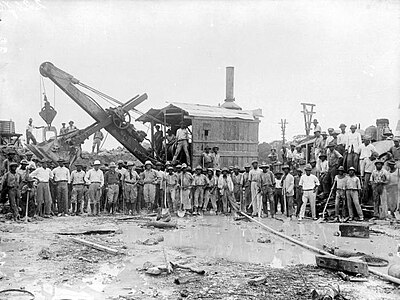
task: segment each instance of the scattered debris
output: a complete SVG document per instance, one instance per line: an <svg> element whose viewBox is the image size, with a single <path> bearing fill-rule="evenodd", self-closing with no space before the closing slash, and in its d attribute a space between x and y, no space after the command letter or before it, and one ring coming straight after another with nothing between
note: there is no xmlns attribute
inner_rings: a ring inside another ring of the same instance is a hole
<svg viewBox="0 0 400 300"><path fill-rule="evenodd" d="M330 257L326 256L322 256L316 255L316 262L317 266L324 268L333 269L339 271L345 271L354 274L361 274L368 277L368 265L364 262L357 260L352 260L350 259L331 256Z"/></svg>
<svg viewBox="0 0 400 300"><path fill-rule="evenodd" d="M147 274L156 276L161 274L163 271L158 267L151 267L147 269L145 273Z"/></svg>
<svg viewBox="0 0 400 300"><path fill-rule="evenodd" d="M193 267L185 265L180 264L176 262L170 262L170 263L173 268L174 269L178 268L188 270L192 272L196 273L200 275L204 275L206 273L205 270L201 269L197 269Z"/></svg>
<svg viewBox="0 0 400 300"><path fill-rule="evenodd" d="M121 230L117 228L111 229L112 228L98 229L94 228L92 229L85 229L74 231L57 232L57 234L62 235L83 235L102 234L121 233L123 232Z"/></svg>
<svg viewBox="0 0 400 300"><path fill-rule="evenodd" d="M118 250L108 247L92 242L78 238L71 238L71 242L72 241L76 243L82 244L89 247L102 251L106 252L110 254L114 254L115 255L120 254L122 253Z"/></svg>
<svg viewBox="0 0 400 300"><path fill-rule="evenodd" d="M365 238L369 238L369 225L357 224L358 225L350 224L340 224L339 227L340 235L343 237L348 237Z"/></svg>
<svg viewBox="0 0 400 300"><path fill-rule="evenodd" d="M137 240L137 244L148 245L156 245L163 241L164 241L164 237L162 236L156 236L158 237L150 238L149 238L143 241Z"/></svg>
<svg viewBox="0 0 400 300"><path fill-rule="evenodd" d="M195 282L200 280L200 278L198 276L194 277L196 276L193 276L189 277L179 277L174 279L174 283L178 285L189 283Z"/></svg>
<svg viewBox="0 0 400 300"><path fill-rule="evenodd" d="M267 276L260 276L262 277L253 278L255 279L250 279L248 282L249 285L251 285L255 286L263 283L268 279Z"/></svg>
<svg viewBox="0 0 400 300"><path fill-rule="evenodd" d="M42 248L38 254L39 257L43 259L49 259L53 257L53 253L51 252L49 248Z"/></svg>
<svg viewBox="0 0 400 300"><path fill-rule="evenodd" d="M160 221L150 221L146 223L147 228L148 227L163 228L169 229L167 228L177 228L177 223L173 223Z"/></svg>
<svg viewBox="0 0 400 300"><path fill-rule="evenodd" d="M271 239L270 239L266 237L259 237L257 240L258 243L271 243Z"/></svg>

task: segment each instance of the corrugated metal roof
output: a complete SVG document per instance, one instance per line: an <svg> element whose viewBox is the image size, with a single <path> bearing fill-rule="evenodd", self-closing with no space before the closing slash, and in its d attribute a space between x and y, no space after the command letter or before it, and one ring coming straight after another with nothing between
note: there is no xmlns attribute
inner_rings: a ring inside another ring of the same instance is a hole
<svg viewBox="0 0 400 300"><path fill-rule="evenodd" d="M233 118L249 120L254 120L255 118L252 111L236 110L228 109L218 106L214 106L198 104L182 103L172 102L169 106L174 106L183 110L188 113L189 116L198 117L226 118Z"/></svg>

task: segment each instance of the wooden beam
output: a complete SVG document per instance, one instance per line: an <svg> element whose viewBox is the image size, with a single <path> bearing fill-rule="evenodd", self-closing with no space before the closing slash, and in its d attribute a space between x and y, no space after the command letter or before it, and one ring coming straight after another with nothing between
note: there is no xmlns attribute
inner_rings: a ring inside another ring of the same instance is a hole
<svg viewBox="0 0 400 300"><path fill-rule="evenodd" d="M71 238L72 241L76 243L84 245L89 247L115 255L120 254L120 251L119 251L115 249L104 246L99 244L82 239L78 238Z"/></svg>
<svg viewBox="0 0 400 300"><path fill-rule="evenodd" d="M364 276L368 276L368 272L369 272L367 263L357 260L358 261L345 258L336 257L332 257L316 255L316 262L317 266L324 268L332 269L338 271L343 271L348 272L354 274L361 274Z"/></svg>

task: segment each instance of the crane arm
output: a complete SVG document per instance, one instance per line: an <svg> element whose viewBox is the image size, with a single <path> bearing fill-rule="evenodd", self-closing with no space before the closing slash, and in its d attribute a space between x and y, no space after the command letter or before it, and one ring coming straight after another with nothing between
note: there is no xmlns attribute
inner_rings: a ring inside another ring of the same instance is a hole
<svg viewBox="0 0 400 300"><path fill-rule="evenodd" d="M144 138L140 133L136 131L134 127L130 122L130 116L128 112L136 106L147 99L147 95L145 94L137 96L120 106L105 110L89 96L84 93L75 86L80 84L79 80L66 72L56 67L50 62L41 63L39 70L42 76L49 78L52 81L76 103L98 123L103 123L108 124L104 128L130 152L143 163L147 160L151 160L154 164L156 161L140 143ZM111 118L114 122L106 122L106 120ZM126 116L129 116L129 120L126 120Z"/></svg>

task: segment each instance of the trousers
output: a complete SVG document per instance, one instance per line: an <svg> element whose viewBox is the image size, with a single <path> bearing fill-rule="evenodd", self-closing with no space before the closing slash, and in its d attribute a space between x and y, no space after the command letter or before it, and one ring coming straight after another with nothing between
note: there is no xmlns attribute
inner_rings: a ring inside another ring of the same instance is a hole
<svg viewBox="0 0 400 300"><path fill-rule="evenodd" d="M50 192L49 183L47 182L39 182L37 188L37 200L38 206L41 210L41 206L43 203L44 207L44 213L48 216L51 212L51 206L52 200Z"/></svg>
<svg viewBox="0 0 400 300"><path fill-rule="evenodd" d="M342 215L344 215L344 211L345 205L344 205L346 201L346 194L345 190L341 190L337 189L336 191L335 204L335 217L339 217L340 213L340 207L341 207L340 203L342 203Z"/></svg>
<svg viewBox="0 0 400 300"><path fill-rule="evenodd" d="M316 200L316 193L313 192L315 191L310 190L312 191L303 191L302 200L303 203L302 204L300 211L300 217L303 218L305 214L306 207L308 202L310 202L311 210L312 214L312 218L316 218L316 206L315 208Z"/></svg>
<svg viewBox="0 0 400 300"><path fill-rule="evenodd" d="M100 183L91 183L89 186L89 190L88 192L90 203L91 204L99 204L101 194L100 187Z"/></svg>
<svg viewBox="0 0 400 300"><path fill-rule="evenodd" d="M186 156L186 161L189 166L190 162L190 158L188 148L188 141L186 140L181 140L177 142L177 146L175 154L173 158L173 161L177 161L176 160L182 149L183 149Z"/></svg>
<svg viewBox="0 0 400 300"><path fill-rule="evenodd" d="M251 182L251 196L252 200L253 214L258 214L259 212L262 208L262 196L260 192L259 191L259 186L257 182Z"/></svg>
<svg viewBox="0 0 400 300"><path fill-rule="evenodd" d="M68 208L69 210L68 203L68 183L66 182L57 182L56 185L56 196L58 209L58 213L68 213Z"/></svg>
<svg viewBox="0 0 400 300"><path fill-rule="evenodd" d="M204 199L204 188L202 187L196 187L194 193L194 199L193 203L194 207L200 207L200 209L203 205Z"/></svg>
<svg viewBox="0 0 400 300"><path fill-rule="evenodd" d="M119 185L117 184L110 184L112 185L108 185L107 198L109 204L117 203L119 194Z"/></svg>
<svg viewBox="0 0 400 300"><path fill-rule="evenodd" d="M359 194L358 190L346 190L347 204L348 202L349 217L352 218L354 217L353 207L352 205L353 203L355 207L359 218L363 218L363 214L359 201Z"/></svg>
<svg viewBox="0 0 400 300"><path fill-rule="evenodd" d="M168 207L172 212L178 210L179 208L180 201L176 201L176 190L175 186L167 186L166 189L166 200Z"/></svg>
<svg viewBox="0 0 400 300"><path fill-rule="evenodd" d="M270 207L269 211L272 218L274 216L276 212L275 205L274 192L272 188L273 187L264 186L262 192L262 198L263 210L264 214L268 215L268 202Z"/></svg>
<svg viewBox="0 0 400 300"><path fill-rule="evenodd" d="M211 202L212 208L215 211L217 211L216 194L215 196L216 191L215 190L213 191L210 189L206 189L205 192L204 201L203 210L206 210L209 203L210 202Z"/></svg>
<svg viewBox="0 0 400 300"><path fill-rule="evenodd" d="M154 203L156 194L156 186L153 184L147 183L149 184L144 184L143 192L144 196L144 200L147 205L152 204Z"/></svg>

